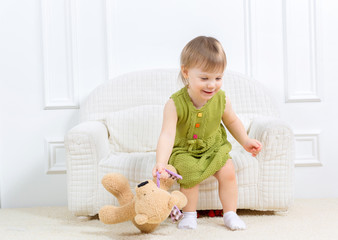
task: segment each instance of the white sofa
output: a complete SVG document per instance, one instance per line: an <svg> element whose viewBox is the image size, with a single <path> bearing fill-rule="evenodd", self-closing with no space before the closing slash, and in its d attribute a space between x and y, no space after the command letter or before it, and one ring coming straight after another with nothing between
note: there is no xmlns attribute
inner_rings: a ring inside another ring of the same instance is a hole
<svg viewBox="0 0 338 240"><path fill-rule="evenodd" d="M101 180L104 175L111 172L118 172L128 177L132 189L141 181L152 178L151 171L155 163L155 155L157 140L161 128L163 107L170 95L182 87L178 79L178 69L159 69L128 73L110 80L96 88L81 105L80 112L81 123L70 130L65 137L65 144L67 156L68 198L68 206L70 211L79 216L91 216L97 214L101 206L109 204L118 205L116 199L102 187ZM235 165L239 191L238 208L245 209L283 211L287 210L293 202L293 174L294 170L293 155L294 144L292 132L288 125L281 121L276 107L266 92L259 83L239 73L227 71L224 77L223 88L232 101L233 107L247 129L250 137L255 138L262 142L263 148L261 152L257 157L253 157L243 149L228 133L228 137L233 146L231 154ZM218 194L218 184L213 176L201 183L199 197L198 210L213 209L222 209ZM172 189L179 188L177 183Z"/></svg>

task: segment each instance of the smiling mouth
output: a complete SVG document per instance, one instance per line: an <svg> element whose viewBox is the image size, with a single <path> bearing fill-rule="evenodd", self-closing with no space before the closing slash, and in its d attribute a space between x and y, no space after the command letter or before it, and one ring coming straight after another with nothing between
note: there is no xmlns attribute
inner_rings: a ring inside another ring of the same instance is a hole
<svg viewBox="0 0 338 240"><path fill-rule="evenodd" d="M215 92L213 91L209 92L211 91L207 91L203 90L203 92L209 95L213 94Z"/></svg>

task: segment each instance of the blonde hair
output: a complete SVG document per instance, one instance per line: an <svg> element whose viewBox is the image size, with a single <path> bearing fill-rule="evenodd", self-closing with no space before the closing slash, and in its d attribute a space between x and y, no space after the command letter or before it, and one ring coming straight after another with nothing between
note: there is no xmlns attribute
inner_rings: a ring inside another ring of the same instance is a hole
<svg viewBox="0 0 338 240"><path fill-rule="evenodd" d="M200 36L191 40L183 49L181 53L180 60L180 64L187 69L195 67L202 68L203 71L210 72L217 72L215 71L223 72L225 69L227 64L226 55L220 42L216 39L212 37ZM188 85L188 80L184 78L181 70L179 76L182 81L184 85Z"/></svg>

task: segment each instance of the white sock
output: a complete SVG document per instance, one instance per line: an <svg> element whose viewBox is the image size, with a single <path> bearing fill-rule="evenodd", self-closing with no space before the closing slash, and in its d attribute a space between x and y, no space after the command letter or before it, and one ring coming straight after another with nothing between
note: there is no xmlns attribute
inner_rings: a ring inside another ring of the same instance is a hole
<svg viewBox="0 0 338 240"><path fill-rule="evenodd" d="M223 215L223 218L225 226L226 226L232 230L242 230L246 229L246 225L245 224L239 217L235 212L231 211L227 212Z"/></svg>
<svg viewBox="0 0 338 240"><path fill-rule="evenodd" d="M184 217L183 218L178 224L178 228L183 229L196 229L197 225L197 212L183 212Z"/></svg>

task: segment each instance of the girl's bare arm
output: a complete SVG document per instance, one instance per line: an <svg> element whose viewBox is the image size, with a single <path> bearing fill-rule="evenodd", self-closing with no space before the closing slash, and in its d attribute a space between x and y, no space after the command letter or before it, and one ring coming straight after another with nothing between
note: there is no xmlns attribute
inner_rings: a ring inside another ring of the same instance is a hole
<svg viewBox="0 0 338 240"><path fill-rule="evenodd" d="M176 132L177 118L177 114L175 104L173 100L169 99L164 108L163 119L162 129L160 135L157 146L156 155L156 164L152 172L153 176L156 177L156 171L158 171L166 176L166 173L163 171L167 164L171 154L173 147L175 139Z"/></svg>

